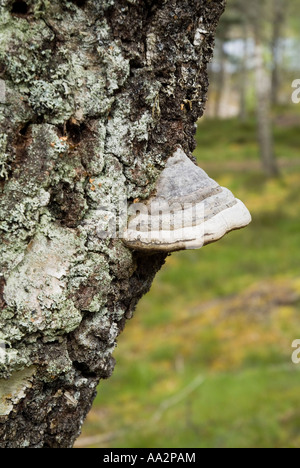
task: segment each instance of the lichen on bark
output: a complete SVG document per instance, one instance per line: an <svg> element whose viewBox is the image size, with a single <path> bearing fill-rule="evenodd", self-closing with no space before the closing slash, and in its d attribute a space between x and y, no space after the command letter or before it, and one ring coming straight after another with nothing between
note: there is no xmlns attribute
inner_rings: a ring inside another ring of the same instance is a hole
<svg viewBox="0 0 300 468"><path fill-rule="evenodd" d="M110 376L114 368L113 352L118 336L142 295L147 292L156 273L164 263L165 254L146 255L130 251L119 239L99 236L99 230L105 232L109 221L103 211L119 211L119 200L147 199L155 188L155 183L169 157L179 144L190 155L194 148L195 123L204 110L207 88L207 66L212 54L215 28L225 2L218 0L89 0L83 1L49 0L0 0L0 78L5 94L0 100L0 341L7 350L0 366L0 409L5 408L0 416L0 447L70 447L78 435L83 421L92 403L99 380ZM16 391L11 398L4 390L11 387Z"/></svg>

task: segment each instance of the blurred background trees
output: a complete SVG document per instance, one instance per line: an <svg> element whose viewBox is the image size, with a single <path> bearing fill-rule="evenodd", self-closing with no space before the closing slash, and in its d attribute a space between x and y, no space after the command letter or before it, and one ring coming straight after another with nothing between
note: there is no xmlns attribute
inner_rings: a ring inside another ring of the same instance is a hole
<svg viewBox="0 0 300 468"><path fill-rule="evenodd" d="M219 118L224 118L234 115L245 121L249 112L255 110L257 121L257 133L260 157L265 174L270 177L278 175L279 170L275 152L272 107L288 103L290 99L290 89L286 86L290 72L299 66L296 58L299 47L298 22L293 15L299 15L297 8L297 0L254 0L250 2L243 0L228 0L227 12L220 24L216 47L217 51L211 67L212 82L211 95L211 100L208 111L209 115Z"/></svg>

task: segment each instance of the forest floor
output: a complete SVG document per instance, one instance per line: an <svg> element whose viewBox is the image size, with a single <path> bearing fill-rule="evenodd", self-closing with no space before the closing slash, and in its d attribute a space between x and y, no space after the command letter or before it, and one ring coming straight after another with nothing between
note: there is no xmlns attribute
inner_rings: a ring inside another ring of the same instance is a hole
<svg viewBox="0 0 300 468"><path fill-rule="evenodd" d="M280 162L281 176L277 179L269 180L262 174L259 162L254 120L242 123L235 119L221 121L205 120L199 124L197 136L198 146L195 154L201 166L222 185L231 189L237 197L243 200L252 213L253 221L248 228L231 234L219 242L198 251L180 252L169 257L166 265L156 278L151 291L140 303L134 317L119 340L115 355L117 366L111 379L100 384L98 395L76 447L182 448L203 447L249 448L254 447L300 447L300 367L291 362L292 342L300 337L300 184L299 123L284 114L276 118L276 152Z"/></svg>

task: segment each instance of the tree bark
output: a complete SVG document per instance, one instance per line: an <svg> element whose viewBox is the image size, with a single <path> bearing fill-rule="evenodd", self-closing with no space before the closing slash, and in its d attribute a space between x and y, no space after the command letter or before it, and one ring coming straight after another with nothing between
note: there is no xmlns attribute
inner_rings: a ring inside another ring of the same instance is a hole
<svg viewBox="0 0 300 468"><path fill-rule="evenodd" d="M179 145L190 155L194 148L195 123L204 110L208 84L207 65L212 55L216 25L224 7L224 1L180 0L30 0L24 1L2 0L0 9L0 231L0 448L57 448L72 447L95 396L99 380L110 377L114 367L112 355L118 336L142 295L147 292L156 273L164 263L166 253L148 255L131 251L117 238L98 235L107 230L111 212L120 216L119 200L125 198L128 203L149 198L167 159Z"/></svg>

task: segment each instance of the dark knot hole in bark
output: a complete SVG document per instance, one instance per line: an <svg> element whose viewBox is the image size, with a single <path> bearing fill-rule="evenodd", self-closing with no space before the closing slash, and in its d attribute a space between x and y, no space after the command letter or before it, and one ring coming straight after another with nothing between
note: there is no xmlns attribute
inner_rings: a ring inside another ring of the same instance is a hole
<svg viewBox="0 0 300 468"><path fill-rule="evenodd" d="M13 3L11 12L15 15L27 15L28 13L29 8L26 2L21 0L18 0Z"/></svg>
<svg viewBox="0 0 300 468"><path fill-rule="evenodd" d="M84 7L87 1L88 0L71 0L72 2L73 3L79 7L82 8Z"/></svg>

